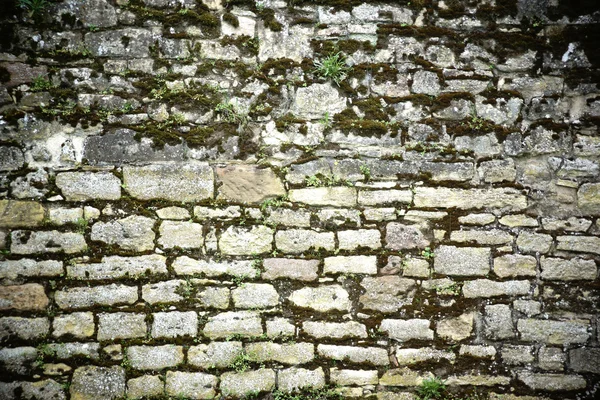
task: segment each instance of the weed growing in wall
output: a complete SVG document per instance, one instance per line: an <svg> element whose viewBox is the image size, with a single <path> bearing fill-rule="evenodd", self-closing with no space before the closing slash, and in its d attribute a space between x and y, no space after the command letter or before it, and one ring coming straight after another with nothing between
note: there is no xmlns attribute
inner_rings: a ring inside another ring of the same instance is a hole
<svg viewBox="0 0 600 400"><path fill-rule="evenodd" d="M346 78L351 69L351 68L346 65L346 60L342 53L338 52L328 56L321 61L317 60L314 61L315 71L316 74L326 79L331 79L339 86L340 82Z"/></svg>
<svg viewBox="0 0 600 400"><path fill-rule="evenodd" d="M27 11L29 18L40 16L46 9L50 4L47 0L18 0L17 5L21 8Z"/></svg>

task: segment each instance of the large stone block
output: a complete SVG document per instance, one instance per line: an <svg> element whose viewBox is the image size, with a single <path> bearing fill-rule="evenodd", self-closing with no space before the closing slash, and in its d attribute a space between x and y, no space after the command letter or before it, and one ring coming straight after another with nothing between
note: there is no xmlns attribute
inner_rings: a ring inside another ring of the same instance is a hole
<svg viewBox="0 0 600 400"><path fill-rule="evenodd" d="M67 275L71 278L85 280L97 280L126 278L138 278L144 275L150 275L167 274L166 259L164 256L154 254L150 255L133 257L109 256L103 257L101 263L93 263L89 264L77 263L67 266Z"/></svg>
<svg viewBox="0 0 600 400"><path fill-rule="evenodd" d="M598 269L594 260L587 260L579 258L570 259L550 258L542 257L540 262L541 264L541 278L544 280L558 280L562 281L585 280L595 280L598 276Z"/></svg>
<svg viewBox="0 0 600 400"><path fill-rule="evenodd" d="M325 285L327 286L312 287L308 287L294 291L289 297L289 301L294 305L298 307L307 308L321 312L325 312L334 310L343 311L349 311L351 307L351 303L348 292L339 285Z"/></svg>
<svg viewBox="0 0 600 400"><path fill-rule="evenodd" d="M254 283L247 283L231 291L234 304L236 308L249 308L253 309L257 308L276 307L279 303L279 295L272 284Z"/></svg>
<svg viewBox="0 0 600 400"><path fill-rule="evenodd" d="M387 224L385 241L386 243L386 248L394 250L417 249L423 249L431 244L431 239L426 227L423 225L409 225L392 222Z"/></svg>
<svg viewBox="0 0 600 400"><path fill-rule="evenodd" d="M121 367L114 366L110 367L83 366L76 369L73 374L70 387L71 400L112 400L123 397L125 394L126 383L125 370Z"/></svg>
<svg viewBox="0 0 600 400"><path fill-rule="evenodd" d="M335 247L335 236L333 232L319 232L307 229L290 229L286 230L280 230L275 233L275 241L277 249L285 253L297 254L307 251L312 248L317 249L315 250L322 249L329 251L333 251Z"/></svg>
<svg viewBox="0 0 600 400"><path fill-rule="evenodd" d="M376 256L336 256L334 257L326 257L324 260L324 268L323 270L324 274L364 274L373 275L377 274L377 260Z"/></svg>
<svg viewBox="0 0 600 400"><path fill-rule="evenodd" d="M10 260L0 261L0 279L7 278L13 280L19 277L53 277L63 274L63 265L62 261L49 260L41 261L36 261L32 259L23 258L18 260Z"/></svg>
<svg viewBox="0 0 600 400"><path fill-rule="evenodd" d="M186 256L176 258L173 262L172 267L177 275L185 275L204 274L209 277L213 277L225 275L229 275L239 277L253 278L258 276L260 272L254 268L251 260L231 260L227 261L203 260L196 260Z"/></svg>
<svg viewBox="0 0 600 400"><path fill-rule="evenodd" d="M91 51L94 56L101 57L121 57L142 58L149 57L150 53L149 47L155 42L151 30L136 28L125 28L123 29L87 33L84 38L85 46Z"/></svg>
<svg viewBox="0 0 600 400"><path fill-rule="evenodd" d="M42 311L48 306L49 300L45 293L44 287L40 284L28 283L28 284L12 286L0 286L0 310L34 311Z"/></svg>
<svg viewBox="0 0 600 400"><path fill-rule="evenodd" d="M308 205L321 206L352 207L356 205L357 201L357 193L355 188L349 187L320 187L316 188L293 189L289 191L289 200L293 202L303 203Z"/></svg>
<svg viewBox="0 0 600 400"><path fill-rule="evenodd" d="M259 203L268 198L285 195L286 191L280 178L269 168L264 168L260 169L252 165L230 165L226 167L216 167L216 173L218 180L222 185L219 188L219 193L218 198L232 202L239 203Z"/></svg>
<svg viewBox="0 0 600 400"><path fill-rule="evenodd" d="M163 221L160 226L159 230L160 236L157 243L164 249L176 248L185 249L197 249L202 248L204 241L203 228L201 224L185 221Z"/></svg>
<svg viewBox="0 0 600 400"><path fill-rule="evenodd" d="M532 319L520 319L517 323L517 329L520 334L521 341L560 345L580 343L586 343L591 335L591 327L590 323L582 320L563 321Z"/></svg>
<svg viewBox="0 0 600 400"><path fill-rule="evenodd" d="M314 345L311 343L300 343L282 344L270 342L259 342L255 343L250 343L245 345L245 351L251 360L260 363L274 361L283 364L292 365L305 364L314 361Z"/></svg>
<svg viewBox="0 0 600 400"><path fill-rule="evenodd" d="M97 337L98 341L113 341L117 339L122 339L145 338L147 333L146 318L145 314L135 313L118 312L116 313L102 313L98 315L98 330Z"/></svg>
<svg viewBox="0 0 600 400"><path fill-rule="evenodd" d="M452 208L467 209L503 209L513 211L518 211L526 209L528 205L526 196L513 189L503 189L499 188L487 189L457 189L440 187L436 188L428 187L417 187L415 192L414 203L416 207Z"/></svg>
<svg viewBox="0 0 600 400"><path fill-rule="evenodd" d="M388 313L396 312L405 305L412 303L412 295L415 285L415 281L411 279L402 278L396 275L391 275L387 276L367 277L361 281L361 286L365 289L365 293L359 297L360 304L367 310L373 310Z"/></svg>
<svg viewBox="0 0 600 400"><path fill-rule="evenodd" d="M92 225L91 239L95 241L100 241L110 245L115 244L124 250L130 250L138 252L153 250L154 246L155 233L153 231L155 220L150 218L134 215L126 218L108 222L97 222Z"/></svg>
<svg viewBox="0 0 600 400"><path fill-rule="evenodd" d="M158 346L130 346L127 350L127 357L132 368L140 370L160 370L166 368L175 367L184 362L183 347L169 344L168 345Z"/></svg>
<svg viewBox="0 0 600 400"><path fill-rule="evenodd" d="M62 309L70 309L87 308L95 306L108 306L124 304L134 304L138 299L138 290L137 286L129 286L113 284L102 286L69 288L55 291L55 303Z"/></svg>
<svg viewBox="0 0 600 400"><path fill-rule="evenodd" d="M393 319L383 319L379 329L388 334L390 338L403 342L411 340L433 340L434 334L433 330L430 327L430 321L425 319L411 319L407 320Z"/></svg>
<svg viewBox="0 0 600 400"><path fill-rule="evenodd" d="M390 361L388 355L387 350L379 347L365 347L319 344L317 348L318 354L323 357L335 360L359 364L367 364L379 366L389 365Z"/></svg>
<svg viewBox="0 0 600 400"><path fill-rule="evenodd" d="M510 281L498 282L486 279L477 279L475 280L465 282L463 286L463 295L467 298L485 298L503 296L515 296L528 295L531 288L531 282L527 281Z"/></svg>
<svg viewBox="0 0 600 400"><path fill-rule="evenodd" d="M251 228L231 226L224 231L219 239L219 247L222 253L230 255L251 255L271 252L272 248L274 231L270 228L262 225L257 226L252 226Z"/></svg>
<svg viewBox="0 0 600 400"><path fill-rule="evenodd" d="M71 254L83 252L88 248L84 237L81 233L50 231L13 231L11 235L11 252L15 254L22 254L55 253L63 252L67 254Z"/></svg>
<svg viewBox="0 0 600 400"><path fill-rule="evenodd" d="M216 376L199 372L190 372L168 371L166 375L166 381L165 388L167 395L174 397L182 396L189 399L211 399L215 398L218 379Z"/></svg>
<svg viewBox="0 0 600 400"><path fill-rule="evenodd" d="M441 246L435 250L434 267L435 272L441 274L459 276L482 276L487 275L490 271L490 259L491 253L489 248L475 248L465 247Z"/></svg>
<svg viewBox="0 0 600 400"><path fill-rule="evenodd" d="M319 368L312 370L301 368L292 368L280 370L278 373L278 389L285 392L292 392L307 388L318 389L325 386L325 375L323 370L320 366Z"/></svg>
<svg viewBox="0 0 600 400"><path fill-rule="evenodd" d="M256 337L262 335L263 331L260 314L248 311L242 311L238 312L226 312L210 317L203 330L203 334L211 339L222 338L227 338L236 335L241 335L249 337Z"/></svg>
<svg viewBox="0 0 600 400"><path fill-rule="evenodd" d="M0 228L32 228L40 225L44 219L44 209L40 203L28 201L0 200Z"/></svg>
<svg viewBox="0 0 600 400"><path fill-rule="evenodd" d="M105 200L118 200L121 196L121 181L114 174L107 172L65 172L57 174L56 179L56 184L67 200L72 201Z"/></svg>
<svg viewBox="0 0 600 400"><path fill-rule="evenodd" d="M319 262L318 260L308 260L279 258L268 258L263 261L264 272L262 274L262 279L272 280L280 278L307 281L312 281L317 279Z"/></svg>
<svg viewBox="0 0 600 400"><path fill-rule="evenodd" d="M267 392L271 391L275 388L276 380L276 376L275 371L268 369L258 369L260 370L237 373L228 372L221 375L220 389L222 394L228 397L233 397L238 398L246 396L252 393Z"/></svg>

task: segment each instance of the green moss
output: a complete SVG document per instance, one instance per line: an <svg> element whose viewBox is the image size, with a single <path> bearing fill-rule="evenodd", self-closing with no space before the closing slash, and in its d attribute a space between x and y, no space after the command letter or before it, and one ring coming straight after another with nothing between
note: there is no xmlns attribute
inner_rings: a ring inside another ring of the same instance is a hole
<svg viewBox="0 0 600 400"><path fill-rule="evenodd" d="M188 146L193 147L197 147L206 145L211 137L213 136L215 132L214 128L210 127L194 127L183 137L188 145Z"/></svg>
<svg viewBox="0 0 600 400"><path fill-rule="evenodd" d="M247 35L242 35L238 36L224 36L219 43L223 46L232 45L238 48L244 56L258 56L259 44L258 39L251 37Z"/></svg>
<svg viewBox="0 0 600 400"><path fill-rule="evenodd" d="M281 117L276 120L276 126L279 131L283 131L289 126L292 124L298 124L303 123L306 121L305 120L297 118L293 115L293 114L289 113Z"/></svg>
<svg viewBox="0 0 600 400"><path fill-rule="evenodd" d="M508 99L516 97L522 99L522 96L519 92L511 90L498 90L494 87L490 87L484 91L479 94L487 99L482 102L485 104L489 104L496 105L497 98L501 98Z"/></svg>
<svg viewBox="0 0 600 400"><path fill-rule="evenodd" d="M466 92L455 92L451 93L442 94L435 98L432 105L431 110L433 112L441 110L451 106L452 101L454 101L462 99L470 101L475 103L475 99L472 93Z"/></svg>
<svg viewBox="0 0 600 400"><path fill-rule="evenodd" d="M223 21L226 22L235 28L238 28L239 26L239 21L238 17L233 14L229 12L226 12L223 16Z"/></svg>
<svg viewBox="0 0 600 400"><path fill-rule="evenodd" d="M283 27L276 19L274 10L267 8L259 11L259 17L263 20L264 26L275 32L281 31Z"/></svg>
<svg viewBox="0 0 600 400"><path fill-rule="evenodd" d="M262 66L260 70L264 75L272 73L275 75L285 75L289 69L290 71L297 66L296 62L288 58L282 58L278 59L268 59Z"/></svg>
<svg viewBox="0 0 600 400"><path fill-rule="evenodd" d="M326 56L332 53L342 52L348 54L352 54L359 50L368 53L372 53L376 48L368 41L359 41L354 39L333 41L331 40L321 40L313 39L311 42L311 48L313 49L315 57L321 57Z"/></svg>

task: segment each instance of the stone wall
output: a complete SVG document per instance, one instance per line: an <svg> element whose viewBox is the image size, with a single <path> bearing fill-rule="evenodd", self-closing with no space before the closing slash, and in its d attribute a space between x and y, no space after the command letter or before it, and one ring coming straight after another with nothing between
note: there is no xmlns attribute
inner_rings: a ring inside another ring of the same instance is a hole
<svg viewBox="0 0 600 400"><path fill-rule="evenodd" d="M350 0L55 0L26 2L2 1L0 14L0 399L249 398L284 400L355 398L387 400L429 398L423 388L444 381L443 399L594 399L600 396L599 304L600 214L600 88L600 16L593 1L533 0L364 1Z"/></svg>

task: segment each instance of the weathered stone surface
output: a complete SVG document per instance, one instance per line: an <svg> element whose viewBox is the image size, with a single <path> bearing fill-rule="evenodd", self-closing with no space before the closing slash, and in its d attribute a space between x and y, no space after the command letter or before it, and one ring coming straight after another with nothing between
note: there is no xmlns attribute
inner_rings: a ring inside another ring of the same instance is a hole
<svg viewBox="0 0 600 400"><path fill-rule="evenodd" d="M329 230L333 230L342 225L356 227L360 227L361 225L360 211L351 209L343 209L323 208L317 211L317 219L321 222L321 226Z"/></svg>
<svg viewBox="0 0 600 400"><path fill-rule="evenodd" d="M541 303L536 301L530 300L514 300L513 305L514 309L530 317L540 314L541 310Z"/></svg>
<svg viewBox="0 0 600 400"><path fill-rule="evenodd" d="M286 192L282 182L271 169L267 168L260 169L252 165L228 165L230 166L216 168L217 180L223 184L219 188L219 198L236 203L259 203L268 198L272 197L283 196Z"/></svg>
<svg viewBox="0 0 600 400"><path fill-rule="evenodd" d="M277 249L283 252L295 254L301 253L313 248L317 250L322 248L328 251L333 251L335 247L335 237L333 232L318 232L313 230L303 229L289 229L287 230L278 230L275 235L275 242Z"/></svg>
<svg viewBox="0 0 600 400"><path fill-rule="evenodd" d="M412 348L404 349L398 348L395 353L396 359L399 365L412 365L429 361L438 362L441 360L446 360L452 363L454 363L456 356L453 352L449 351L438 350L433 348Z"/></svg>
<svg viewBox="0 0 600 400"><path fill-rule="evenodd" d="M528 281L513 281L497 282L486 279L477 279L472 281L467 281L463 286L463 295L467 298L483 298L501 296L516 296L529 294L531 287L531 283Z"/></svg>
<svg viewBox="0 0 600 400"><path fill-rule="evenodd" d="M461 345L459 351L459 356L468 356L478 358L490 359L494 359L497 352L495 346L471 345Z"/></svg>
<svg viewBox="0 0 600 400"><path fill-rule="evenodd" d="M349 385L360 385L358 386L367 385L374 385L378 383L378 374L376 370L354 370L331 368L330 371L330 379L331 383L342 386Z"/></svg>
<svg viewBox="0 0 600 400"><path fill-rule="evenodd" d="M29 283L29 284L10 286L0 286L0 310L35 311L40 311L45 309L49 305L49 300L45 293L44 287L38 284Z"/></svg>
<svg viewBox="0 0 600 400"><path fill-rule="evenodd" d="M468 374L470 375L450 376L446 381L446 383L451 386L487 386L491 387L499 385L508 385L512 379L510 377L493 375L475 374Z"/></svg>
<svg viewBox="0 0 600 400"><path fill-rule="evenodd" d="M467 209L479 209L483 208L498 209L504 209L514 211L519 211L527 208L527 198L519 192L513 189L502 189L498 188L490 189L470 189L470 190L446 188L417 187L415 192L414 203L416 207L452 208Z"/></svg>
<svg viewBox="0 0 600 400"><path fill-rule="evenodd" d="M232 290L232 296L234 304L236 308L252 308L250 309L272 307L279 305L279 295L272 284L259 284L247 283L242 286Z"/></svg>
<svg viewBox="0 0 600 400"><path fill-rule="evenodd" d="M440 88L439 79L436 73L428 71L418 71L414 74L413 79L412 92L416 93L425 94L432 96L436 96L440 93Z"/></svg>
<svg viewBox="0 0 600 400"><path fill-rule="evenodd" d="M585 378L579 375L546 374L538 374L527 372L522 372L518 374L518 379L530 388L534 390L555 391L564 391L584 389L587 385Z"/></svg>
<svg viewBox="0 0 600 400"><path fill-rule="evenodd" d="M187 221L163 221L160 226L159 230L160 236L158 240L158 245L165 249L170 248L193 249L201 248L204 243L203 230L202 225Z"/></svg>
<svg viewBox="0 0 600 400"><path fill-rule="evenodd" d="M35 382L23 382L21 386L23 398L31 399L50 400L66 400L65 387L52 379L46 379Z"/></svg>
<svg viewBox="0 0 600 400"><path fill-rule="evenodd" d="M190 372L168 371L166 375L165 389L168 396L182 396L191 399L211 399L215 397L218 379L216 376L199 372Z"/></svg>
<svg viewBox="0 0 600 400"><path fill-rule="evenodd" d="M485 305L484 328L484 333L487 338L493 340L499 340L511 338L515 336L514 328L513 324L511 311L509 306L504 304Z"/></svg>
<svg viewBox="0 0 600 400"><path fill-rule="evenodd" d="M121 196L121 181L111 173L101 172L96 173L90 172L66 172L57 174L56 179L56 184L68 201L107 200L118 200Z"/></svg>
<svg viewBox="0 0 600 400"><path fill-rule="evenodd" d="M600 374L600 348L584 347L570 350L569 352L570 368L576 372L587 372L595 374ZM564 357L562 357L562 361L564 362ZM552 348L548 348L549 351Z"/></svg>
<svg viewBox="0 0 600 400"><path fill-rule="evenodd" d="M162 199L170 201L189 202L200 201L212 198L214 191L214 181L213 170L206 164L191 164L154 164L143 167L124 166L123 171L123 178L126 189L133 197L142 200Z"/></svg>
<svg viewBox="0 0 600 400"><path fill-rule="evenodd" d="M174 260L172 267L177 275L186 275L203 274L209 277L213 277L225 275L229 275L239 277L247 277L252 278L258 276L260 272L253 267L251 260L236 260L222 261L218 262L213 260L196 260L186 256L182 256Z"/></svg>
<svg viewBox="0 0 600 400"><path fill-rule="evenodd" d="M283 208L269 208L269 214L266 219L269 224L273 224L275 226L280 225L292 227L302 227L306 228L310 227L310 223L311 213L305 210L294 210Z"/></svg>
<svg viewBox="0 0 600 400"><path fill-rule="evenodd" d="M364 278L361 282L361 286L365 289L365 293L360 296L359 300L365 309L379 311L386 313L397 312L403 305L412 303L412 297L410 294L415 285L415 281L410 279L402 278L396 275L388 275L390 276L372 277Z"/></svg>
<svg viewBox="0 0 600 400"><path fill-rule="evenodd" d="M263 261L264 272L262 274L262 279L272 280L281 278L305 281L312 281L317 279L319 262L318 260L305 260L281 258L268 258Z"/></svg>
<svg viewBox="0 0 600 400"><path fill-rule="evenodd" d="M230 296L230 291L228 288L218 287L206 287L202 290L198 291L197 298L200 304L205 307L220 309L225 309L229 308Z"/></svg>
<svg viewBox="0 0 600 400"><path fill-rule="evenodd" d="M380 330L387 333L389 337L402 342L412 340L433 340L434 332L430 328L430 321L425 319L412 319L408 320L390 319L383 319L380 325Z"/></svg>
<svg viewBox="0 0 600 400"><path fill-rule="evenodd" d="M437 323L436 330L437 335L444 339L455 341L460 341L470 337L473 330L474 320L474 313L468 312L454 318L446 318L441 320Z"/></svg>
<svg viewBox="0 0 600 400"><path fill-rule="evenodd" d="M275 371L268 369L260 369L260 370L237 373L228 372L221 375L220 391L226 396L241 397L250 393L265 392L271 391L275 388L276 378Z"/></svg>
<svg viewBox="0 0 600 400"><path fill-rule="evenodd" d="M482 225L480 226L487 225L493 223L496 219L494 215L489 213L476 213L472 214L467 214L469 215L459 217L458 219L461 224L472 225Z"/></svg>
<svg viewBox="0 0 600 400"><path fill-rule="evenodd" d="M115 313L102 313L98 315L98 328L97 339L100 341L112 341L116 339L122 339L145 338L147 333L147 328L145 320L145 314L119 312Z"/></svg>
<svg viewBox="0 0 600 400"><path fill-rule="evenodd" d="M164 256L154 254L152 255L134 257L106 256L102 258L102 262L98 263L86 264L77 263L67 266L67 275L72 279L92 280L116 279L125 277L132 278L138 278L143 275L150 275L167 274L166 259Z"/></svg>
<svg viewBox="0 0 600 400"><path fill-rule="evenodd" d="M167 281L163 281L151 284L142 285L142 299L151 304L156 304L175 303L185 299L184 294L191 293L193 289L193 287L191 283L184 280L171 280Z"/></svg>
<svg viewBox="0 0 600 400"><path fill-rule="evenodd" d="M263 330L259 313L248 311L240 311L238 312L229 312L221 313L209 318L203 329L203 334L211 339L222 338L227 338L234 335L241 335L249 337L256 337L263 334Z"/></svg>
<svg viewBox="0 0 600 400"><path fill-rule="evenodd" d="M282 370L278 372L278 389L286 392L292 392L307 388L318 389L325 386L325 375L322 368L320 367L314 370L310 370L301 368L291 368Z"/></svg>
<svg viewBox="0 0 600 400"><path fill-rule="evenodd" d="M71 288L55 291L55 301L58 306L63 309L70 309L87 308L99 305L102 306L109 306L121 304L132 304L138 300L138 296L137 287L124 285L110 284L112 285L97 286L89 288L84 287Z"/></svg>
<svg viewBox="0 0 600 400"><path fill-rule="evenodd" d="M250 228L231 226L220 235L219 242L219 247L222 253L230 255L250 255L271 252L272 248L274 230L268 227L261 225L259 226L254 226Z"/></svg>
<svg viewBox="0 0 600 400"><path fill-rule="evenodd" d="M335 323L337 322L313 321L304 321L302 325L303 332L308 335L318 339L329 338L333 339L354 338L366 338L367 336L366 326L360 323L354 321Z"/></svg>
<svg viewBox="0 0 600 400"><path fill-rule="evenodd" d="M195 337L198 332L198 316L196 312L192 311L185 312L173 311L171 312L161 312L153 314L153 322L151 332L152 337L159 338L173 338L185 336Z"/></svg>
<svg viewBox="0 0 600 400"><path fill-rule="evenodd" d="M590 330L591 328L589 322L579 320L569 321L541 320L537 319L519 319L517 323L517 330L519 331L521 340L528 342L539 342L548 344L563 345L567 343L585 343L591 335Z"/></svg>
<svg viewBox="0 0 600 400"><path fill-rule="evenodd" d="M338 246L340 250L355 250L362 247L364 248L377 249L381 247L381 235L379 231L375 229L357 229L359 230L337 231L338 241Z"/></svg>
<svg viewBox="0 0 600 400"><path fill-rule="evenodd" d="M151 375L144 375L137 378L129 379L127 382L127 398L133 399L150 398L159 397L164 395L164 383L159 376Z"/></svg>
<svg viewBox="0 0 600 400"><path fill-rule="evenodd" d="M389 360L387 352L385 349L376 347L368 347L346 346L319 344L317 347L317 351L320 356L323 357L335 360L360 364L363 363L374 365L389 365Z"/></svg>
<svg viewBox="0 0 600 400"><path fill-rule="evenodd" d="M323 272L326 274L335 274L339 273L346 274L367 274L372 275L377 274L377 260L375 256L338 256L334 257L326 257L324 260L324 267Z"/></svg>
<svg viewBox="0 0 600 400"><path fill-rule="evenodd" d="M297 89L295 97L290 109L291 113L300 118L309 119L318 119L323 117L327 113L332 116L341 112L346 108L346 98L340 96L337 90L328 82L323 84L313 84L307 87L301 87Z"/></svg>
<svg viewBox="0 0 600 400"><path fill-rule="evenodd" d="M516 214L512 215L506 215L500 218L499 221L500 224L511 227L538 227L538 221L534 218L521 214Z"/></svg>
<svg viewBox="0 0 600 400"><path fill-rule="evenodd" d="M482 245L499 245L511 243L514 239L512 235L504 231L496 229L491 229L487 230L464 230L451 232L450 239L452 241L460 243L474 243Z"/></svg>
<svg viewBox="0 0 600 400"><path fill-rule="evenodd" d="M157 216L161 219L182 220L186 220L190 218L190 212L184 208L172 206L173 207L168 207L162 208L156 211Z"/></svg>
<svg viewBox="0 0 600 400"><path fill-rule="evenodd" d="M34 318L12 317L2 317L0 320L0 343L2 343L13 340L17 338L21 340L35 340L48 335L50 328L50 323L48 319L44 317Z"/></svg>
<svg viewBox="0 0 600 400"><path fill-rule="evenodd" d="M277 317L266 321L266 328L267 332L266 335L270 338L288 337L292 337L296 335L296 327L289 319Z"/></svg>
<svg viewBox="0 0 600 400"><path fill-rule="evenodd" d="M424 380L431 379L435 376L431 372L427 372L423 374L405 367L406 368L395 369L391 369L385 372L383 376L379 380L379 384L383 386L403 386L405 387L418 386L422 384Z"/></svg>
<svg viewBox="0 0 600 400"><path fill-rule="evenodd" d="M3 370L9 373L21 375L26 375L30 374L33 368L33 364L37 357L37 352L35 348L31 347L15 347L13 348L4 348L0 349L0 364Z"/></svg>
<svg viewBox="0 0 600 400"><path fill-rule="evenodd" d="M600 183L584 183L579 189L577 193L577 199L578 209L585 213L589 215L600 215Z"/></svg>
<svg viewBox="0 0 600 400"><path fill-rule="evenodd" d="M78 368L74 371L70 387L71 400L111 400L125 396L126 381L124 369L116 366L110 367L83 366Z"/></svg>
<svg viewBox="0 0 600 400"><path fill-rule="evenodd" d="M300 63L304 57L312 57L312 50L310 47L310 38L314 31L313 27L305 27L301 25L294 25L288 29L277 32L265 27L258 29L258 37L261 44L258 56L259 62L264 62L271 58L288 58Z"/></svg>
<svg viewBox="0 0 600 400"><path fill-rule="evenodd" d="M114 244L125 250L130 250L138 252L153 250L155 235L153 231L155 220L153 219L141 216L131 216L126 218L109 222L108 223L98 222L92 226L91 239L95 241L100 241L111 245Z"/></svg>
<svg viewBox="0 0 600 400"><path fill-rule="evenodd" d="M241 342L227 341L229 342L211 342L208 344L202 344L190 347L188 351L188 363L194 366L207 369L212 368L225 368L231 365L237 357L238 357L244 352L243 347Z"/></svg>
<svg viewBox="0 0 600 400"><path fill-rule="evenodd" d="M302 203L315 206L325 206L348 207L352 207L356 205L357 201L357 195L355 187L323 187L315 188L295 189L289 190L289 200L293 202Z"/></svg>
<svg viewBox="0 0 600 400"><path fill-rule="evenodd" d="M581 218L571 217L567 219L558 219L551 217L546 218L542 218L542 225L545 230L561 230L579 232L584 232L588 230L591 225L591 221L589 219Z"/></svg>
<svg viewBox="0 0 600 400"><path fill-rule="evenodd" d="M11 252L15 254L57 253L62 252L69 254L77 253L85 251L87 246L84 236L80 233L51 231L13 231L11 235Z"/></svg>
<svg viewBox="0 0 600 400"><path fill-rule="evenodd" d="M477 248L446 246L443 245L435 249L434 268L435 272L442 274L460 276L483 276L488 274L490 270L490 248Z"/></svg>
<svg viewBox="0 0 600 400"><path fill-rule="evenodd" d="M201 220L214 219L229 219L236 218L241 216L241 206L231 206L221 209L215 209L210 207L196 206L194 209L194 214L197 218ZM186 217L181 219L187 219Z"/></svg>
<svg viewBox="0 0 600 400"><path fill-rule="evenodd" d="M22 151L18 147L6 146L0 146L0 171L12 171L20 169L24 163L24 159Z"/></svg>
<svg viewBox="0 0 600 400"><path fill-rule="evenodd" d="M412 202L412 192L409 190L403 190L391 189L389 190L374 190L370 191L360 190L358 194L358 204L365 206L378 206L392 204L396 203L409 204Z"/></svg>
<svg viewBox="0 0 600 400"><path fill-rule="evenodd" d="M19 277L50 277L57 276L63 273L63 263L60 261L51 260L41 261L36 261L32 259L23 258L19 260L10 260L0 261L0 279L7 278L13 280Z"/></svg>
<svg viewBox="0 0 600 400"><path fill-rule="evenodd" d="M553 241L552 236L545 234L532 233L523 231L519 235L517 239L517 245L519 249L523 252L530 253L545 253L549 252Z"/></svg>
<svg viewBox="0 0 600 400"><path fill-rule="evenodd" d="M499 160L485 161L481 163L478 169L479 175L483 180L485 182L491 183L506 182L506 181L511 182L515 180L516 176L515 162L511 159L506 160Z"/></svg>
<svg viewBox="0 0 600 400"><path fill-rule="evenodd" d="M509 254L494 258L493 265L493 270L495 274L501 278L524 276L536 276L536 272L537 260L532 256L527 256L515 254Z"/></svg>
<svg viewBox="0 0 600 400"><path fill-rule="evenodd" d="M84 214L82 208L50 208L48 211L48 218L52 224L61 225L70 224L68 223L76 224L82 221Z"/></svg>
<svg viewBox="0 0 600 400"><path fill-rule="evenodd" d="M28 201L0 200L0 228L24 228L35 227L41 224L44 219L44 209L40 203Z"/></svg>
<svg viewBox="0 0 600 400"><path fill-rule="evenodd" d="M592 236L557 236L557 249L575 252L583 252L596 254L600 254L600 237Z"/></svg>
<svg viewBox="0 0 600 400"><path fill-rule="evenodd" d="M93 335L95 330L94 315L90 312L75 312L75 313L60 315L56 316L53 321L53 330L52 335L55 337L60 337L64 335L70 335L79 339L84 339Z"/></svg>
<svg viewBox="0 0 600 400"><path fill-rule="evenodd" d="M533 346L519 345L509 345L507 344L502 347L501 353L502 361L508 365L521 365L530 364L534 361L533 350Z"/></svg>
<svg viewBox="0 0 600 400"><path fill-rule="evenodd" d="M165 368L174 367L184 362L183 347L169 344L168 345L158 346L130 346L127 350L127 357L132 368L142 370L160 370Z"/></svg>
<svg viewBox="0 0 600 400"><path fill-rule="evenodd" d="M289 301L297 307L308 308L321 312L325 312L334 310L343 311L350 311L351 303L348 292L339 285L325 285L314 288L312 287L308 287L294 291L289 297Z"/></svg>
<svg viewBox="0 0 600 400"><path fill-rule="evenodd" d="M428 233L426 227L419 225L408 225L392 222L387 224L385 241L386 243L386 248L394 250L417 249L421 249L430 245L431 241L430 235Z"/></svg>
<svg viewBox="0 0 600 400"><path fill-rule="evenodd" d="M125 56L135 58L149 57L149 48L153 43L153 37L150 31L146 29L132 28L125 28L123 29L87 33L85 36L85 46L91 51L93 55L101 57L118 57Z"/></svg>
<svg viewBox="0 0 600 400"><path fill-rule="evenodd" d="M314 357L314 345L311 343L303 343L281 344L270 342L247 343L244 348L250 359L260 363L270 361L275 361L282 364L293 365L304 364L313 361Z"/></svg>
<svg viewBox="0 0 600 400"><path fill-rule="evenodd" d="M542 257L540 262L541 266L541 278L545 280L559 280L563 281L584 280L595 280L598 276L598 269L594 260L587 260L579 258L575 258L569 260L557 258L550 258Z"/></svg>

